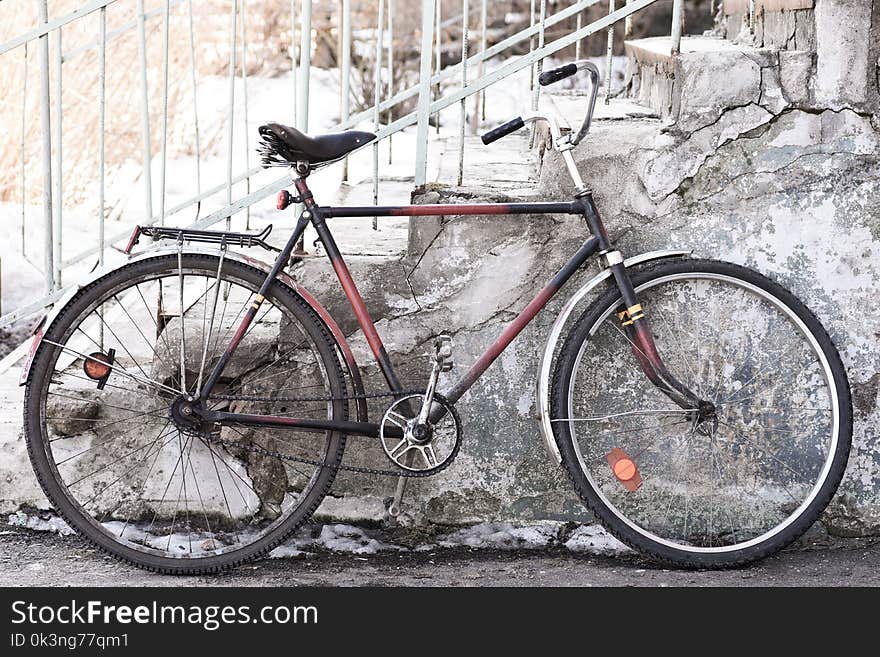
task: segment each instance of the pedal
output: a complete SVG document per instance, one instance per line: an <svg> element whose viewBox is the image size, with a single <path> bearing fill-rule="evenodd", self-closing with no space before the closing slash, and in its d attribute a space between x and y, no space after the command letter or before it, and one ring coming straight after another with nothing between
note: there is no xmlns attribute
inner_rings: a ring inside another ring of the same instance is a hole
<svg viewBox="0 0 880 657"><path fill-rule="evenodd" d="M454 363L452 354L453 352L453 345L451 336L445 334L441 334L435 339L434 346L434 359L439 365L440 372L447 372L452 370Z"/></svg>

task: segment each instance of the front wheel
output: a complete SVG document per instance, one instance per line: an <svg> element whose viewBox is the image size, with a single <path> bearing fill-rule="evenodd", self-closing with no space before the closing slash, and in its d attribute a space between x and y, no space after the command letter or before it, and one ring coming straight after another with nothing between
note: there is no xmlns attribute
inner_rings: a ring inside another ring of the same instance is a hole
<svg viewBox="0 0 880 657"><path fill-rule="evenodd" d="M564 465L580 497L618 538L635 548L667 562L690 567L726 567L750 562L778 551L805 532L828 504L842 477L849 452L852 430L850 387L838 353L817 318L790 292L758 273L733 264L704 260L684 260L661 264L631 277L662 359L672 374L715 409L712 415L678 407L647 379L633 353L634 348L617 313L624 310L618 289L609 290L583 313L571 330L558 357L552 385L552 422Z"/></svg>

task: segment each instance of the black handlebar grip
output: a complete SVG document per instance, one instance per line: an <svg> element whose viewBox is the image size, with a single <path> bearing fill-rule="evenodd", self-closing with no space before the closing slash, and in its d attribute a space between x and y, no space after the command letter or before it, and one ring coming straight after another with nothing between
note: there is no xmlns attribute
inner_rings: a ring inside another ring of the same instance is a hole
<svg viewBox="0 0 880 657"><path fill-rule="evenodd" d="M577 65L573 63L569 63L558 68L543 72L539 77L539 82L541 86L546 86L573 75L577 72Z"/></svg>
<svg viewBox="0 0 880 657"><path fill-rule="evenodd" d="M485 146L499 139L520 129L525 125L523 120L521 117L517 117L497 127L482 135L481 139Z"/></svg>

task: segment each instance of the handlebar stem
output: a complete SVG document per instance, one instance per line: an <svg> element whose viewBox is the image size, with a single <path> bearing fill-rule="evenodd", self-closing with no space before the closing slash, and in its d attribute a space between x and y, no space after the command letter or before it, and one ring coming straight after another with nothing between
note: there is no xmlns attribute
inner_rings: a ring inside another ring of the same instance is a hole
<svg viewBox="0 0 880 657"><path fill-rule="evenodd" d="M580 194L588 190L577 168L571 151L575 144L572 140L570 135L562 135L557 119L553 114L537 111L532 111L523 114L521 118L524 124L540 121L546 121L549 128L553 148L561 153L564 162L576 189L576 194Z"/></svg>

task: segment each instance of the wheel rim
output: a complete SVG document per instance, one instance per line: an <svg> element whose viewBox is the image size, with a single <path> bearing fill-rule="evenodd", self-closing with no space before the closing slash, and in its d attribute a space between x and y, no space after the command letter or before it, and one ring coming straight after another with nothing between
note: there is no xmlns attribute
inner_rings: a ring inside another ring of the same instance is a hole
<svg viewBox="0 0 880 657"><path fill-rule="evenodd" d="M179 269L142 275L115 286L77 316L58 340L48 366L54 374L43 378L39 408L42 439L51 473L78 516L121 547L152 556L188 560L218 557L249 548L269 537L295 514L303 515L325 467L289 463L254 448L326 463L331 455L331 435L292 434L278 430L253 431L241 426L223 425L218 436L234 446L217 443L206 433L185 433L168 414L174 394L182 393L182 379L187 378L187 391L192 393L222 352L258 289L256 284L225 269L220 280L205 268L186 265ZM327 401L336 395L314 339L293 312L277 299L267 297L242 342L239 361L233 360L210 403L215 407L225 404L239 411L332 418L337 402ZM78 339L93 350L114 345L119 369L114 368L101 392L84 371L84 349L70 346ZM325 400L296 404L276 398L305 392ZM164 298L164 322L150 324L147 319L159 298ZM62 414L53 405L60 394L68 398L62 403L80 411ZM174 312L172 300L181 286L184 290L183 307ZM173 364L182 341L185 354L175 373ZM210 311L214 311L214 328L208 328ZM245 396L261 396L263 401L246 400ZM239 399L216 400L220 395ZM218 303L212 304L215 289Z"/></svg>
<svg viewBox="0 0 880 657"><path fill-rule="evenodd" d="M667 495L663 499L657 495L664 489L657 472L651 472L650 458L645 459L645 454L636 452L625 453L637 462L643 461L647 470L639 475L645 477L642 485L635 494L645 497L650 494L656 496L652 503L643 502L641 516L633 520L633 510L638 505L632 503L633 493L622 495L620 491L625 489L621 480L602 472L602 467L596 464L596 448L583 449L578 436L578 424L582 424L585 434L596 425L590 422L581 423L562 419L568 425L572 438L572 442L579 465L593 490L603 503L620 521L645 538L676 550L701 553L722 553L745 549L764 542L776 536L800 517L814 501L828 478L838 446L840 425L840 414L837 386L828 360L816 338L797 314L774 295L746 281L722 274L685 272L656 278L637 287L640 299L644 300L663 286L684 281L701 281L710 284L728 284L757 298L758 303L766 304L786 319L808 347L815 360L813 369L824 377L824 384L827 391L825 398L828 408L813 406L804 407L817 409L813 416L824 410L823 428L827 431L823 458L819 461L812 459L809 466L815 471L814 481L802 495L793 494L786 485L787 497L785 504L779 504L779 510L784 512L786 507L795 507L762 532L751 527L751 536L741 541L742 534L748 534L744 528L734 529L726 544L713 544L712 534L716 534L715 542L724 543L723 534L718 533L726 522L730 526L736 525L736 519L728 509L726 521L723 517L714 518L716 526L713 532L711 505L708 510L707 530L703 540L695 540L693 524L689 535L687 526L688 506L687 493L675 495L674 489L675 481L666 476ZM742 385L730 394L716 394L719 400L720 431L712 436L712 440L724 437L734 446L737 440L743 444L748 444L751 436L743 434L742 427L736 428L736 419L742 420L745 411L735 411L739 418L730 418L732 402L741 401L743 406L752 392L747 389L766 375L766 371L750 381L748 376L738 383ZM696 381L702 369L679 364L674 356L676 350L672 336L675 331L667 320L665 328L663 319L649 299L643 303L655 334L660 352L673 373L686 380ZM590 328L589 339L583 341L577 354L569 387L567 405L569 418L582 417L583 409L576 399L574 389L579 379L588 344L593 344L617 307L619 300L602 314ZM671 413L665 416L667 420L665 427L653 426L660 438L652 438L652 443L673 448L673 434L683 427L674 427L677 415ZM670 511L677 499L679 505L685 496L684 520L680 532L683 536L672 537L668 520ZM723 361L719 372L708 365L705 372L717 376L717 389L722 391L729 381L722 383L727 365ZM767 452L752 446L745 450L740 444L743 453L764 453L763 460L769 460L782 469L775 461L783 462L779 451L767 458ZM735 486L723 493L712 491L716 499L746 492L746 488ZM775 491L758 489L756 476L755 484L749 492L753 495L779 494L778 485ZM715 450L721 446L718 442L711 444L710 452L715 453L716 476L720 474L724 484L724 469L717 469L718 455ZM630 367L650 386L632 356L626 353L631 362ZM689 451L694 435L699 435L691 425L686 424L692 431L685 444ZM667 518L665 527L653 517L661 513ZM773 425L768 432L780 436L784 430ZM668 399L666 405L655 409L672 409L674 405ZM807 397L814 399L821 397L814 389ZM648 433L647 427L632 430L637 433ZM584 441L586 446L597 438L585 437ZM735 384L739 374L734 368L732 379ZM687 348L680 343L680 353L687 354ZM739 504L739 510L749 509L749 504ZM621 498L629 496L630 500L622 503ZM603 468L610 470L611 460ZM660 503L661 499L667 505L664 510ZM747 317L743 316L740 324L745 324ZM623 429L618 434L627 433ZM654 417L663 417L658 413Z"/></svg>

